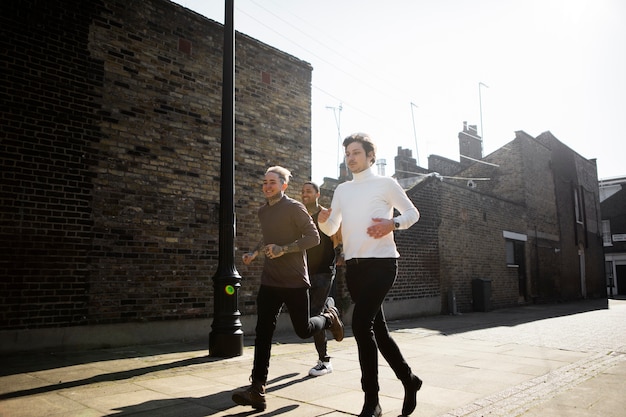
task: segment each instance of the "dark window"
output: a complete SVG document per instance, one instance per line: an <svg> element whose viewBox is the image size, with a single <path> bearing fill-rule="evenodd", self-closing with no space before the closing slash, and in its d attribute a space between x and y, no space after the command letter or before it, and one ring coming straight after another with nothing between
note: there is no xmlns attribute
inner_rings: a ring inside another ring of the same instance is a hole
<svg viewBox="0 0 626 417"><path fill-rule="evenodd" d="M524 242L510 239L506 239L506 258L507 266L514 267L518 267L522 264L524 247Z"/></svg>

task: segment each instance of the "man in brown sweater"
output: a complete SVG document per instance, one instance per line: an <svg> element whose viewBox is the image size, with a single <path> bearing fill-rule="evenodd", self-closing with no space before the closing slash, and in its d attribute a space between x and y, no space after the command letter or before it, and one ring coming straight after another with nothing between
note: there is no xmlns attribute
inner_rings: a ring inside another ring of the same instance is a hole
<svg viewBox="0 0 626 417"><path fill-rule="evenodd" d="M262 231L263 239L253 251L242 256L244 264L249 264L262 252L265 258L257 300L257 317L254 358L250 387L235 391L232 396L234 402L241 405L248 405L259 410L266 409L265 390L268 375L272 338L283 302L287 307L296 334L303 339L311 337L318 332L330 329L336 341L343 340L343 325L335 307L329 307L321 314L313 317L309 316L309 290L310 284L307 269L306 250L319 244L320 240L318 230L303 204L285 195L291 175L290 171L280 166L273 166L266 171L263 182L263 192L267 201L258 211Z"/></svg>

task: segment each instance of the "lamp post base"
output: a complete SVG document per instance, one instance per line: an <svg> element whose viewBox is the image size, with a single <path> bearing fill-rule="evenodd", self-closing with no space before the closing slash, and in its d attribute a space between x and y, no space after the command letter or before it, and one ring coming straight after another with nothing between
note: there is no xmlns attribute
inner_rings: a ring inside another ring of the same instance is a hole
<svg viewBox="0 0 626 417"><path fill-rule="evenodd" d="M244 355L243 354L243 332L240 331L233 334L226 334L211 332L209 336L209 356L226 358Z"/></svg>

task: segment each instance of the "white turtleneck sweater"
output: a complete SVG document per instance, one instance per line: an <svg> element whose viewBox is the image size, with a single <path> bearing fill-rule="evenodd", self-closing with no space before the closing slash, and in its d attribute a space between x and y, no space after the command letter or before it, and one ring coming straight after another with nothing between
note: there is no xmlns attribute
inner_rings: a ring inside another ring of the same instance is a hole
<svg viewBox="0 0 626 417"><path fill-rule="evenodd" d="M406 229L419 220L419 212L394 178L375 175L370 168L362 172L354 174L354 180L340 184L336 189L331 205L332 211L328 220L318 225L322 232L330 236L337 232L341 224L344 253L346 260L357 258L395 258L399 257L394 238L394 234L390 233L379 239L375 239L367 234L367 228L374 224L372 218L392 219L394 207L402 214L396 217L396 221L400 224L400 229Z"/></svg>

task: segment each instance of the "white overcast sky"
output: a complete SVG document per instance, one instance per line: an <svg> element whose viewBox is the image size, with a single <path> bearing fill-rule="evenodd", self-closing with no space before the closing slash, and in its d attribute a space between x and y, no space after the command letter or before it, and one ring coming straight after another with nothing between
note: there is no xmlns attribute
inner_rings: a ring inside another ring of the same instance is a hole
<svg viewBox="0 0 626 417"><path fill-rule="evenodd" d="M599 179L626 175L626 137L622 128L626 123L626 0L235 0L234 22L236 30L310 63L313 67L312 92L312 179L320 184L324 177L337 177L340 154L339 138L358 131L371 133L378 146L378 158L387 160L386 175L392 175L398 146L411 149L421 166L427 167L427 155L436 154L459 161L458 134L465 121L483 131L485 156L513 139L519 129L533 136L549 131L585 158L597 158ZM175 0L180 4L220 23L224 22L224 0Z"/></svg>

